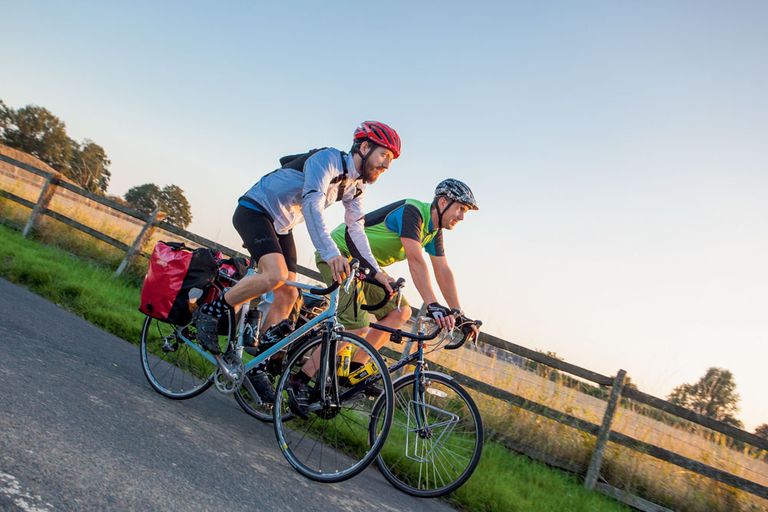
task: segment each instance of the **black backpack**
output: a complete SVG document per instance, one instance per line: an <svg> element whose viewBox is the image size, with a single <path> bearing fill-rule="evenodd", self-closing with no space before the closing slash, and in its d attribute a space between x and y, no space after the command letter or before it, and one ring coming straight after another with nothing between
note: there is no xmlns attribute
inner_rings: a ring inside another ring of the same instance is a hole
<svg viewBox="0 0 768 512"><path fill-rule="evenodd" d="M306 162L312 155L321 150L328 149L326 146L322 148L316 148L304 153L284 156L279 159L281 169L292 169L303 172ZM342 182L342 184L339 188L336 201L340 201L343 196L346 183L346 179L348 172L346 161L347 154L343 151L339 151L342 163L343 173L332 180L331 184Z"/></svg>
<svg viewBox="0 0 768 512"><path fill-rule="evenodd" d="M303 168L308 158L317 152L328 148L324 147L310 150L304 153L283 156L279 160L281 168L292 169L303 172ZM341 156L344 156L343 151Z"/></svg>

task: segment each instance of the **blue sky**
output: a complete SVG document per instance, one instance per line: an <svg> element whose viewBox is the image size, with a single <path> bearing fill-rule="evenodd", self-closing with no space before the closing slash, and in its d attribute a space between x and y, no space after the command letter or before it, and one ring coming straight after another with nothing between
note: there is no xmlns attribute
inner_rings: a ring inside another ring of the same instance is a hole
<svg viewBox="0 0 768 512"><path fill-rule="evenodd" d="M254 3L132 2L123 6L101 2L0 2L3 17L0 97L14 108L32 103L47 107L64 120L73 138L90 138L105 147L113 163L110 193L121 195L132 186L148 182L181 185L193 205L193 231L232 246L240 245L230 221L236 198L286 154L328 145L347 149L354 126L365 118L389 122L403 137L403 155L368 193L369 210L405 196L428 200L437 182L446 177L462 178L472 186L482 208L447 236L447 248L467 313L485 320L488 332L534 348L554 351L572 362L610 375L624 367L643 390L664 396L677 384L697 380L710 365L732 369L742 396L742 417L749 428L768 420L763 374L768 348L768 151L768 62L768 3L750 2L388 2L383 10L351 2ZM301 263L311 267L313 251L304 227L296 229ZM327 212L334 224L343 217L339 206ZM393 275L408 273L403 265L392 268Z"/></svg>

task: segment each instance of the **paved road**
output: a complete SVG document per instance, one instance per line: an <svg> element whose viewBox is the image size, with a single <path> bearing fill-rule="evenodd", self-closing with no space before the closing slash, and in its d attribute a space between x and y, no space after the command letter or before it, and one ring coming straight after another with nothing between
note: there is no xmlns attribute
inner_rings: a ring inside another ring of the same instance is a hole
<svg viewBox="0 0 768 512"><path fill-rule="evenodd" d="M138 348L99 329L63 309L0 278L0 510L46 511L61 510L158 510L361 511L448 511L452 509L440 501L414 499L392 488L374 468L349 481L330 485L311 482L292 470L277 449L272 428L242 413L233 399L212 390L195 399L177 402L165 399L151 390L140 368Z"/></svg>

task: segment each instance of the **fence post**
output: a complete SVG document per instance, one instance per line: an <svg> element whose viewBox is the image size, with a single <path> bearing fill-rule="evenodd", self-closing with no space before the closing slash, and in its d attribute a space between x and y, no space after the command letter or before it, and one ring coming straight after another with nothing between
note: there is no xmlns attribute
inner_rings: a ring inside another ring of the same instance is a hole
<svg viewBox="0 0 768 512"><path fill-rule="evenodd" d="M615 378L613 383L611 392L600 429L597 438L595 447L586 476L584 484L585 488L590 490L594 490L600 470L611 427L612 421L623 389L626 371L621 368Z"/></svg>
<svg viewBox="0 0 768 512"><path fill-rule="evenodd" d="M131 260L141 249L144 244L151 236L158 222L165 218L166 214L160 211L156 208L152 213L149 219L140 232L129 249L126 255L116 270L114 275L115 277L120 276L127 267Z"/></svg>
<svg viewBox="0 0 768 512"><path fill-rule="evenodd" d="M29 218L22 232L22 237L26 238L34 227L40 214L46 209L55 191L55 187L58 181L58 177L53 174L49 174L46 178L40 193L37 203L33 208Z"/></svg>

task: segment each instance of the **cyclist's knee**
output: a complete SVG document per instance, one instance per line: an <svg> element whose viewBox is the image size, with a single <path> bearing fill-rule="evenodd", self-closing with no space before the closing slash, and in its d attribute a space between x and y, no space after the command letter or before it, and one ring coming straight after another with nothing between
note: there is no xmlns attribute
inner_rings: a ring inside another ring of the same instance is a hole
<svg viewBox="0 0 768 512"><path fill-rule="evenodd" d="M288 287L279 286L282 284L288 279L288 273L287 269L283 268L277 268L263 274L267 284L271 290L275 290L276 295L280 291L278 290Z"/></svg>
<svg viewBox="0 0 768 512"><path fill-rule="evenodd" d="M396 308L385 316L393 322L399 322L401 326L406 323L410 319L411 315L411 308L408 306L400 309L399 312Z"/></svg>
<svg viewBox="0 0 768 512"><path fill-rule="evenodd" d="M262 257L259 261L259 271L267 286L268 286L271 291L279 286L289 278L289 272L287 268L285 260L281 254L269 254Z"/></svg>

